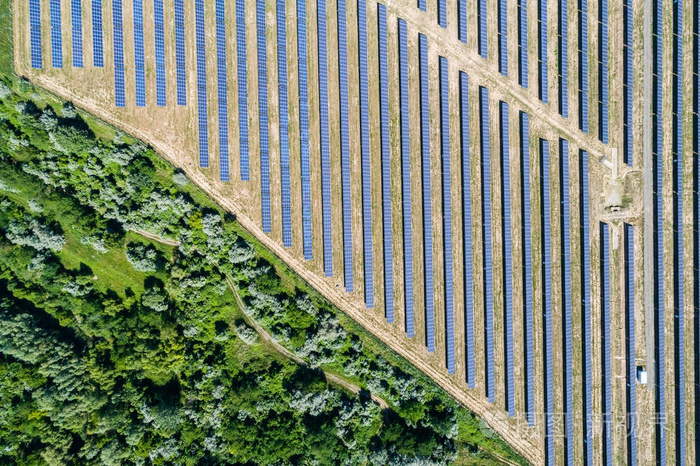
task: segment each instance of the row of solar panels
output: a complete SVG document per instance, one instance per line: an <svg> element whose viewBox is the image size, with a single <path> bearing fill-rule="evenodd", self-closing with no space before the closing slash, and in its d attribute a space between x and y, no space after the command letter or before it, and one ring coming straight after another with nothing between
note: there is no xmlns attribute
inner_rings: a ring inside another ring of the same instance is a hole
<svg viewBox="0 0 700 466"><path fill-rule="evenodd" d="M367 59L367 27L366 0L358 0L358 34L359 64L360 116L360 133L362 180L362 206L363 228L364 276L364 287L365 303L368 308L374 307L373 264L372 223L371 163L370 131L369 114L369 89Z"/></svg>
<svg viewBox="0 0 700 466"><path fill-rule="evenodd" d="M195 0L195 22L196 44L196 66L198 109L198 116L199 166L205 168L209 166L208 116L207 93L206 49L206 39L204 13L204 0Z"/></svg>
<svg viewBox="0 0 700 466"><path fill-rule="evenodd" d="M509 106L502 100L499 104L500 139L501 187L503 258L503 284L505 327L505 376L506 394L505 405L509 416L513 416L515 412L514 399L514 359L513 346L514 342L513 329L513 279L512 256L511 207L510 182L510 139Z"/></svg>
<svg viewBox="0 0 700 466"><path fill-rule="evenodd" d="M50 5L50 29L52 57L52 66L55 68L63 68L62 37L61 12L61 0L50 0L49 7Z"/></svg>
<svg viewBox="0 0 700 466"><path fill-rule="evenodd" d="M579 0L578 23L579 32L578 51L579 74L578 77L579 116L579 128L586 133L588 132L588 94L589 92L588 85L588 26L587 0Z"/></svg>
<svg viewBox="0 0 700 466"><path fill-rule="evenodd" d="M632 7L632 0L623 0L622 10L623 12L623 162L632 165L633 163L633 138L632 134L633 114L633 76L632 72L633 60L632 54L633 38Z"/></svg>
<svg viewBox="0 0 700 466"><path fill-rule="evenodd" d="M655 358L654 366L656 394L656 410L665 410L665 364L664 299L663 228L663 201L662 184L663 172L662 153L663 149L662 110L662 83L663 71L662 67L663 45L663 0L652 0L652 47L653 51L652 76L652 124L653 128L652 141L653 177L654 181L653 192L654 211L653 230L654 264L654 274ZM656 444L666 446L666 429L665 420L661 420L656 427ZM657 463L666 464L666 447L657 448Z"/></svg>
<svg viewBox="0 0 700 466"><path fill-rule="evenodd" d="M588 420L593 419L592 378L592 366L591 361L592 357L591 338L592 303L591 282L590 232L589 201L589 172L588 155L587 151L581 151L579 159L580 165L580 187L581 191L580 204L580 213L582 229L581 239L582 265L582 280L581 287L583 319L584 323L581 337L583 341L583 372L582 376L584 388L583 411L585 420L584 427L584 464L593 464L593 434L592 429L588 428Z"/></svg>
<svg viewBox="0 0 700 466"><path fill-rule="evenodd" d="M156 76L156 104L159 106L165 106L167 101L166 94L165 58L164 44L165 44L164 26L163 9L163 0L154 0L154 24L155 46Z"/></svg>
<svg viewBox="0 0 700 466"><path fill-rule="evenodd" d="M674 397L676 425L680 427L675 430L676 440L676 461L680 464L686 464L686 412L685 379L684 302L683 215L683 182L684 164L683 98L683 62L684 58L683 41L683 29L684 23L683 0L675 0L673 4L673 33L672 38L673 56L672 65L673 69L672 80L673 84L672 151L673 183L673 225L674 321L674 371L676 388Z"/></svg>
<svg viewBox="0 0 700 466"><path fill-rule="evenodd" d="M631 465L637 465L636 414L636 381L635 312L634 299L635 295L634 272L634 230L632 225L624 224L624 240L625 248L624 253L625 299L626 354L627 364L626 384L627 440L627 463Z"/></svg>
<svg viewBox="0 0 700 466"><path fill-rule="evenodd" d="M550 160L549 141L540 139L539 143L540 155L540 194L542 202L542 248L541 252L542 260L543 293L542 300L543 331L544 337L544 378L545 388L544 392L545 426L545 457L547 465L554 465L554 449L553 426L554 409L553 348L554 338L553 340L552 317L554 311L552 301L552 260L551 237L550 170Z"/></svg>
<svg viewBox="0 0 700 466"><path fill-rule="evenodd" d="M538 72L539 88L538 86L539 97L542 102L547 103L548 101L548 44L547 19L547 0L538 0Z"/></svg>
<svg viewBox="0 0 700 466"><path fill-rule="evenodd" d="M136 105L142 107L146 105L145 74L144 40L143 21L143 7L142 0L133 0L134 45L135 69L135 85Z"/></svg>
<svg viewBox="0 0 700 466"><path fill-rule="evenodd" d="M306 7L305 2L296 2L297 8L297 33L298 55L299 101L299 109L301 168L302 212L302 234L304 259L309 260L313 259L312 228L311 189L310 172L309 149L308 90L306 27Z"/></svg>
<svg viewBox="0 0 700 466"><path fill-rule="evenodd" d="M71 0L71 9L72 51L73 67L83 67L83 55L82 32L82 17L81 0Z"/></svg>
<svg viewBox="0 0 700 466"><path fill-rule="evenodd" d="M485 385L487 398L491 403L495 401L494 348L493 321L494 315L493 290L491 216L490 131L489 102L489 94L488 89L479 86L480 131L481 173L482 220L483 271L486 353L486 376Z"/></svg>
<svg viewBox="0 0 700 466"><path fill-rule="evenodd" d="M559 74L558 78L559 82L559 112L564 118L568 118L568 65L568 1L559 0L558 5L559 9L558 48L557 47L559 56L558 65Z"/></svg>
<svg viewBox="0 0 700 466"><path fill-rule="evenodd" d="M113 22L113 37L114 59L115 93L115 105L118 107L125 107L125 87L124 64L123 34L122 23L122 0L113 0L112 4Z"/></svg>
<svg viewBox="0 0 700 466"><path fill-rule="evenodd" d="M218 108L219 154L220 181L229 181L230 177L229 168L228 111L227 61L226 44L226 4L225 0L216 0L215 6L216 20L216 40L217 62Z"/></svg>
<svg viewBox="0 0 700 466"><path fill-rule="evenodd" d="M282 226L283 247L291 247L292 241L290 175L289 148L289 125L287 79L286 25L286 9L285 0L276 0L277 24L277 58L278 80L279 123L280 141L279 146L280 154Z"/></svg>
<svg viewBox="0 0 700 466"><path fill-rule="evenodd" d="M603 464L612 466L613 461L612 414L612 380L611 357L610 310L611 306L610 261L610 229L607 223L600 222L600 252L601 284L600 290L602 317L602 344L603 348L602 367L602 394L601 399L602 403L601 410L603 414L603 430L602 434L603 448Z"/></svg>

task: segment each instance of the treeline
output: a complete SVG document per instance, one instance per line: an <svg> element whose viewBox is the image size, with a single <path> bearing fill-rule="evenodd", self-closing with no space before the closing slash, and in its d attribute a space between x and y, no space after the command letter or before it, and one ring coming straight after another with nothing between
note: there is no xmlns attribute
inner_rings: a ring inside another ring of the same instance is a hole
<svg viewBox="0 0 700 466"><path fill-rule="evenodd" d="M481 435L473 418L412 367L386 359L367 346L365 338L340 321L338 311L319 296L281 278L278 265L267 259L230 218L148 148L125 135L100 128L100 134L69 104L47 103L24 82L5 80L0 86L0 296L0 354L0 446L0 461L21 463L188 464L258 463L275 464L442 464L455 460L457 448L468 442L475 458L484 454L479 447L515 459L501 441ZM227 277L240 291L245 311L283 345L309 362L311 370L267 351L239 318ZM383 411L364 394L354 396L329 385L315 367L352 379L387 401L392 408ZM134 277L135 285L105 281L85 263L97 263L101 255L126 259L114 265L115 271ZM165 239L165 245L131 234L144 231L149 237ZM468 437L459 434L458 425L468 425Z"/></svg>

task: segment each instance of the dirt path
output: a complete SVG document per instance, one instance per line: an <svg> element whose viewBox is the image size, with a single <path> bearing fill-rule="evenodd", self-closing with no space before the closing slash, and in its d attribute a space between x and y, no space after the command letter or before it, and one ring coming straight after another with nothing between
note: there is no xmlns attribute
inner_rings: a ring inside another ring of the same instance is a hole
<svg viewBox="0 0 700 466"><path fill-rule="evenodd" d="M277 352L301 365L308 366L308 362L301 358L278 342L261 326L248 314L244 311L243 313L245 317L246 323L253 327L263 340L269 343ZM333 373L323 370L326 379L329 383L341 386L346 389L355 394L359 393L363 388ZM243 312L245 306L236 287L230 277L226 276L226 280L233 294L237 304ZM370 398L383 409L388 409L389 407L386 401L372 393Z"/></svg>
<svg viewBox="0 0 700 466"><path fill-rule="evenodd" d="M164 238L158 235L142 230L130 230L144 237L160 243L175 247L180 246L180 241Z"/></svg>

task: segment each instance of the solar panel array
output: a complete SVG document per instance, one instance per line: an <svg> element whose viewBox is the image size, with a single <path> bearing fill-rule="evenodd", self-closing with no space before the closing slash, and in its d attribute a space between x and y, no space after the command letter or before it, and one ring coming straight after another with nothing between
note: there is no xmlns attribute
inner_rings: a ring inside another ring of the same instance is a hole
<svg viewBox="0 0 700 466"><path fill-rule="evenodd" d="M513 280L512 257L511 208L510 177L510 168L509 107L507 103L500 101L500 143L501 177L502 224L503 246L503 283L505 326L505 366L506 408L509 416L515 416L514 389L513 314Z"/></svg>
<svg viewBox="0 0 700 466"><path fill-rule="evenodd" d="M290 173L289 150L289 128L287 74L286 29L286 9L285 0L277 0L276 4L277 22L277 56L278 78L279 122L279 128L280 140L279 144L280 154L281 188L282 231L283 247L291 247L292 243Z"/></svg>
<svg viewBox="0 0 700 466"><path fill-rule="evenodd" d="M443 28L447 28L447 1L445 0L438 0L438 21L439 25Z"/></svg>
<svg viewBox="0 0 700 466"><path fill-rule="evenodd" d="M529 425L534 425L535 417L535 405L534 396L535 392L534 377L534 362L533 313L532 248L531 250L532 239L531 235L532 225L530 187L530 143L529 114L520 111L520 149L522 204L522 223L523 267L522 273L523 279L523 307L525 334L524 350L525 354L525 411Z"/></svg>
<svg viewBox="0 0 700 466"><path fill-rule="evenodd" d="M552 300L552 257L551 234L550 169L550 160L549 141L540 138L539 144L540 148L541 201L542 249L542 307L544 342L544 367L545 383L544 398L545 420L545 454L546 464L555 465L554 448L554 433L553 428L554 414L553 343L552 316L554 311Z"/></svg>
<svg viewBox="0 0 700 466"><path fill-rule="evenodd" d="M683 240L683 159L683 144L684 140L683 123L683 58L683 26L684 20L682 0L675 0L673 4L674 25L673 38L673 113L672 156L673 178L673 230L674 268L674 333L675 337L674 348L675 366L674 370L675 378L675 406L676 460L678 464L685 464L686 425L685 418L685 399L684 314L684 296L683 283L684 279Z"/></svg>
<svg viewBox="0 0 700 466"><path fill-rule="evenodd" d="M507 19L507 0L499 0L498 17L498 38L499 60L499 72L502 74L507 76L508 72L508 63L507 56L508 58L507 41L507 30L508 26Z"/></svg>
<svg viewBox="0 0 700 466"><path fill-rule="evenodd" d="M558 61L559 71L559 112L564 118L568 118L568 28L568 0L559 0L559 9L558 36L559 41L558 45L559 63Z"/></svg>
<svg viewBox="0 0 700 466"><path fill-rule="evenodd" d="M32 68L41 69L43 65L42 62L42 49L41 26L41 13L40 0L29 0L30 26L30 42L31 64Z"/></svg>
<svg viewBox="0 0 700 466"><path fill-rule="evenodd" d="M362 178L362 194L364 273L364 293L366 306L371 309L374 305L373 260L372 229L372 203L371 180L371 157L369 111L369 89L367 63L367 47L366 0L358 0L358 32L360 109L360 131Z"/></svg>
<svg viewBox="0 0 700 466"><path fill-rule="evenodd" d="M662 66L663 48L663 2L659 0L652 0L652 47L654 56L652 66L652 156L654 217L653 224L654 271L655 358L656 412L666 412L665 396L664 306L663 243L663 196L662 189L663 167L662 156L663 147L662 98L663 74ZM656 429L656 445L666 445L666 430L665 419L660 419ZM657 463L666 464L666 448L660 448L657 452Z"/></svg>
<svg viewBox="0 0 700 466"><path fill-rule="evenodd" d="M435 344L434 323L434 283L433 278L432 215L430 159L430 117L429 94L429 70L427 37L419 33L420 96L421 147L423 218L424 287L425 305L425 331L426 345L429 352L433 352Z"/></svg>
<svg viewBox="0 0 700 466"><path fill-rule="evenodd" d="M487 46L487 0L478 0L478 21L479 25L478 42L479 52L482 58L487 58L488 53Z"/></svg>
<svg viewBox="0 0 700 466"><path fill-rule="evenodd" d="M458 0L458 37L461 42L466 43L467 41L467 0Z"/></svg>
<svg viewBox="0 0 700 466"><path fill-rule="evenodd" d="M473 313L474 307L473 284L472 250L471 201L471 173L470 160L469 103L468 75L460 70L460 122L461 144L462 176L462 217L463 239L464 285L465 333L466 359L466 380L469 388L475 388L475 377L474 318Z"/></svg>
<svg viewBox="0 0 700 466"><path fill-rule="evenodd" d="M134 45L135 73L135 83L136 105L143 107L146 103L145 78L144 38L143 25L143 9L142 0L133 0Z"/></svg>
<svg viewBox="0 0 700 466"><path fill-rule="evenodd" d="M207 95L206 51L206 42L204 14L204 0L195 0L196 50L197 85L198 97L198 119L199 161L200 167L205 168L209 167L208 124Z"/></svg>
<svg viewBox="0 0 700 466"><path fill-rule="evenodd" d="M185 51L184 1L185 0L174 0L174 23L175 39L176 63L177 104L183 106L187 104L186 89L186 74Z"/></svg>
<svg viewBox="0 0 700 466"><path fill-rule="evenodd" d="M331 184L328 103L327 55L326 30L326 0L318 0L317 8L318 50L319 94L319 117L320 139L322 194L324 269L326 276L333 276L333 256L332 243Z"/></svg>
<svg viewBox="0 0 700 466"><path fill-rule="evenodd" d="M62 37L61 12L61 0L50 0L50 16L51 38L52 62L52 66L55 68L63 68Z"/></svg>
<svg viewBox="0 0 700 466"><path fill-rule="evenodd" d="M348 83L347 46L346 21L346 0L338 0L337 13L338 36L339 75L340 109L341 157L343 229L344 265L344 276L346 292L353 292L353 264L352 231L351 178L350 174L351 168L349 141L349 116Z"/></svg>
<svg viewBox="0 0 700 466"><path fill-rule="evenodd" d="M412 233L411 183L410 166L411 159L410 136L410 99L408 78L409 74L407 34L406 20L398 18L399 73L400 79L400 121L402 173L403 237L405 321L406 331L409 338L414 337L414 310L413 287L413 256Z"/></svg>
<svg viewBox="0 0 700 466"><path fill-rule="evenodd" d="M441 135L442 169L442 194L443 228L444 274L445 298L445 329L446 351L446 366L449 374L455 373L455 355L454 344L455 340L454 327L453 265L452 251L452 206L451 183L450 129L449 112L449 86L448 63L446 58L440 57L439 61L440 83L440 113Z"/></svg>
<svg viewBox="0 0 700 466"><path fill-rule="evenodd" d="M490 163L490 130L489 107L489 89L479 86L480 106L480 134L482 194L483 264L484 306L486 345L486 379L485 383L487 400L492 403L495 399L494 356L493 315L494 314L493 295L491 221L491 186Z"/></svg>
<svg viewBox="0 0 700 466"><path fill-rule="evenodd" d="M156 104L159 106L165 106L167 101L166 92L165 57L165 45L163 7L163 0L154 0L154 28L155 50L156 76Z"/></svg>
<svg viewBox="0 0 700 466"><path fill-rule="evenodd" d="M600 225L601 233L600 253L601 281L601 301L603 333L602 338L602 396L603 430L602 434L603 440L603 464L613 465L613 442L611 429L612 419L612 386L610 324L610 252L609 248L610 240L609 226L601 221Z"/></svg>
<svg viewBox="0 0 700 466"><path fill-rule="evenodd" d="M122 9L122 0L112 0L113 31L114 70L115 80L115 105L118 107L125 107L125 90L124 65Z"/></svg>
<svg viewBox="0 0 700 466"><path fill-rule="evenodd" d="M632 0L623 0L622 10L623 8L623 162L632 165L633 161L632 119L633 105L632 90L633 92L632 55L633 36L632 13Z"/></svg>
<svg viewBox="0 0 700 466"><path fill-rule="evenodd" d="M599 7L599 63L599 99L600 103L599 108L599 138L604 144L608 144L608 48L608 0L600 0Z"/></svg>
<svg viewBox="0 0 700 466"><path fill-rule="evenodd" d="M538 59L539 97L542 102L547 103L548 101L548 53L547 49L548 45L547 18L547 0L538 0Z"/></svg>
<svg viewBox="0 0 700 466"><path fill-rule="evenodd" d="M215 6L216 24L217 77L218 111L219 141L219 175L221 181L229 181L230 176L229 171L228 106L227 71L226 38L226 7L225 0L216 0Z"/></svg>
<svg viewBox="0 0 700 466"><path fill-rule="evenodd" d="M386 6L378 2L378 27L379 73L380 125L382 180L382 208L383 230L384 272L384 305L386 321L392 323L394 318L393 262L392 214L391 177L391 152L389 98L388 50Z"/></svg>
<svg viewBox="0 0 700 466"><path fill-rule="evenodd" d="M581 149L579 153L580 173L580 220L581 234L582 274L581 281L583 324L582 338L583 342L583 371L582 375L584 388L583 410L584 414L583 428L584 436L584 464L593 464L593 430L589 424L593 419L591 348L591 320L592 316L591 277L590 269L591 265L590 253L589 190L589 168L588 153Z"/></svg>
<svg viewBox="0 0 700 466"><path fill-rule="evenodd" d="M306 6L304 1L296 1L297 27L298 63L299 95L299 115L300 137L301 173L302 208L302 234L304 259L309 260L313 259L312 228L311 187L309 153L309 129L307 55L306 32Z"/></svg>
<svg viewBox="0 0 700 466"><path fill-rule="evenodd" d="M560 138L560 181L561 203L561 234L562 294L562 301L564 328L564 353L563 357L564 373L564 396L565 436L564 463L570 466L574 464L574 428L573 421L574 413L573 386L572 325L571 246L571 232L569 190L569 144L567 140Z"/></svg>
<svg viewBox="0 0 700 466"><path fill-rule="evenodd" d="M263 231L267 233L271 232L270 179L270 171L268 127L267 77L266 34L265 9L265 0L256 0L257 55L258 63L258 95L259 117L260 159L261 181L261 206Z"/></svg>
<svg viewBox="0 0 700 466"><path fill-rule="evenodd" d="M626 376L627 402L626 406L627 414L626 418L627 426L627 463L631 465L637 465L636 413L636 380L635 318L634 295L635 288L634 281L634 231L633 226L625 223L623 227L625 240L625 271L625 307L627 372Z"/></svg>
<svg viewBox="0 0 700 466"><path fill-rule="evenodd" d="M518 72L519 70L518 76L519 84L526 89L528 86L528 49L527 40L528 36L527 17L527 0L518 0Z"/></svg>
<svg viewBox="0 0 700 466"><path fill-rule="evenodd" d="M73 67L83 67L83 52L82 29L82 9L81 0L71 0L71 6L72 56Z"/></svg>
<svg viewBox="0 0 700 466"><path fill-rule="evenodd" d="M579 86L578 92L579 96L579 128L584 132L588 133L588 39L588 29L587 6L587 0L579 0L578 25L578 33L579 37L578 46L578 52L579 74L578 78Z"/></svg>
<svg viewBox="0 0 700 466"><path fill-rule="evenodd" d="M237 57L237 80L238 96L239 128L240 171L241 181L249 181L249 150L248 139L249 133L248 120L247 58L245 25L246 21L245 12L245 0L236 0L235 4L236 12L236 35Z"/></svg>

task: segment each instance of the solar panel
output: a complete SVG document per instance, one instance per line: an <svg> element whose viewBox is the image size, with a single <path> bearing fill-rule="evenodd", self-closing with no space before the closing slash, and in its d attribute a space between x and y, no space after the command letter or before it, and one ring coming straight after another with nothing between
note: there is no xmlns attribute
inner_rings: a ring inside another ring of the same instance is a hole
<svg viewBox="0 0 700 466"><path fill-rule="evenodd" d="M488 54L487 45L487 0L478 0L478 21L479 25L478 44L480 56L483 58L487 58Z"/></svg>
<svg viewBox="0 0 700 466"><path fill-rule="evenodd" d="M599 102L599 138L604 144L608 143L608 42L608 4L607 0L600 0L599 7Z"/></svg>
<svg viewBox="0 0 700 466"><path fill-rule="evenodd" d="M374 305L372 226L371 168L370 130L369 117L369 91L367 63L367 47L366 0L358 0L358 30L360 109L360 131L362 178L362 195L364 271L364 292L366 306L371 309Z"/></svg>
<svg viewBox="0 0 700 466"><path fill-rule="evenodd" d="M569 144L567 140L560 138L560 181L561 203L561 245L562 301L564 328L564 398L565 436L564 463L570 466L574 466L574 427L573 420L574 416L573 383L572 332L572 302L571 297L572 293L571 278L571 233L569 184Z"/></svg>
<svg viewBox="0 0 700 466"><path fill-rule="evenodd" d="M673 4L674 27L673 34L673 71L672 80L673 84L672 149L673 184L673 217L674 281L674 347L679 349L674 351L675 403L676 460L678 464L685 464L686 436L686 418L685 413L686 405L685 388L684 293L683 202L683 144L684 140L683 121L683 60L684 56L683 43L683 29L684 17L682 0L675 0Z"/></svg>
<svg viewBox="0 0 700 466"><path fill-rule="evenodd" d="M592 335L591 331L592 307L591 278L589 200L589 166L588 153L581 149L579 153L580 173L580 213L582 268L581 287L583 326L582 338L583 344L583 371L582 375L584 388L583 410L584 414L583 428L584 442L584 459L586 464L593 464L593 429L591 425L593 418L592 382L593 377L591 359L592 355L591 346Z"/></svg>
<svg viewBox="0 0 700 466"><path fill-rule="evenodd" d="M263 231L267 233L271 232L270 170L268 128L267 78L265 4L265 0L256 0L257 53L258 65L258 94L259 116L260 158L261 182L261 199L262 221Z"/></svg>
<svg viewBox="0 0 700 466"><path fill-rule="evenodd" d="M579 128L584 132L588 133L588 49L587 0L579 0L578 25L579 31L578 50L579 72L578 80L579 84L578 94L579 100Z"/></svg>
<svg viewBox="0 0 700 466"><path fill-rule="evenodd" d="M318 0L317 6L319 14L317 14L318 44L319 101L320 154L321 158L322 200L323 226L323 243L324 269L326 276L333 276L333 250L332 246L331 179L329 136L328 103L327 63L326 4L325 0Z"/></svg>
<svg viewBox="0 0 700 466"><path fill-rule="evenodd" d="M525 410L529 426L534 425L535 417L535 408L534 395L535 391L534 378L534 350L533 327L533 297L531 237L532 222L530 188L530 147L529 114L520 111L520 148L522 207L522 239L523 261L523 306L525 333Z"/></svg>
<svg viewBox="0 0 700 466"><path fill-rule="evenodd" d="M225 0L216 0L215 8L216 18L217 68L218 100L219 149L219 168L221 181L229 181L229 149L228 144L229 140L228 115L227 63L226 46L226 5Z"/></svg>
<svg viewBox="0 0 700 466"><path fill-rule="evenodd" d="M307 63L306 24L306 6L304 1L296 1L297 25L298 61L299 95L300 150L301 154L301 178L302 200L302 230L304 259L310 261L313 257L312 248L312 220L311 187L309 157L309 132L308 109L308 86Z"/></svg>
<svg viewBox="0 0 700 466"><path fill-rule="evenodd" d="M447 27L447 4L446 0L438 0L438 22L440 26L440 27L445 28Z"/></svg>
<svg viewBox="0 0 700 466"><path fill-rule="evenodd" d="M627 429L627 462L631 465L637 465L636 405L636 366L634 298L635 294L634 277L634 236L633 225L624 224L625 248L625 308L627 373L626 377L627 387L626 423Z"/></svg>
<svg viewBox="0 0 700 466"><path fill-rule="evenodd" d="M471 209L471 174L469 146L470 142L469 123L469 106L468 75L460 70L460 123L461 145L462 175L462 213L464 277L465 335L466 357L466 380L469 388L475 388L475 361L473 309L474 308L472 254L472 229L471 224L472 220Z"/></svg>
<svg viewBox="0 0 700 466"><path fill-rule="evenodd" d="M430 156L430 117L429 94L429 70L427 37L419 33L420 97L421 144L422 191L423 210L424 282L425 310L425 331L426 345L429 352L433 352L435 345L434 322L434 291L432 233L432 212L431 189Z"/></svg>
<svg viewBox="0 0 700 466"><path fill-rule="evenodd" d="M427 7L427 5L426 0L417 0L418 2L418 8L422 11L426 11Z"/></svg>
<svg viewBox="0 0 700 466"><path fill-rule="evenodd" d="M166 94L165 58L164 42L165 44L163 9L163 0L154 0L154 28L155 50L156 74L156 104L159 106L165 106L167 101Z"/></svg>
<svg viewBox="0 0 700 466"><path fill-rule="evenodd" d="M388 55L386 6L378 2L378 39L379 61L379 77L381 158L382 170L382 208L383 230L384 272L384 299L385 317L389 323L394 321L393 257L392 218L391 171L391 151L390 128L389 93Z"/></svg>
<svg viewBox="0 0 700 466"><path fill-rule="evenodd" d="M31 64L32 68L41 69L43 65L41 31L41 13L40 0L29 0L30 22L30 44Z"/></svg>
<svg viewBox="0 0 700 466"><path fill-rule="evenodd" d="M196 53L198 108L199 146L199 161L200 167L205 168L209 167L208 123L207 86L206 57L206 38L204 12L204 0L195 0L195 9Z"/></svg>
<svg viewBox="0 0 700 466"><path fill-rule="evenodd" d="M559 0L558 11L559 11L558 22L558 49L559 59L558 63L559 69L558 82L559 80L559 112L564 118L568 118L568 27L568 0Z"/></svg>
<svg viewBox="0 0 700 466"><path fill-rule="evenodd" d="M554 438L554 432L553 425L555 417L554 407L553 350L553 340L552 317L553 312L552 293L552 257L551 234L550 162L549 141L540 138L539 142L540 150L540 182L542 241L542 307L544 343L544 367L545 383L544 398L545 420L545 463L551 465L555 465Z"/></svg>
<svg viewBox="0 0 700 466"><path fill-rule="evenodd" d="M146 105L145 82L145 69L144 46L143 23L143 9L142 0L133 0L133 14L134 36L135 79L135 83L136 105L142 107Z"/></svg>
<svg viewBox="0 0 700 466"><path fill-rule="evenodd" d="M547 0L538 0L538 63L539 67L538 71L539 75L539 97L542 102L547 103L548 101L548 53L547 49L548 45L547 18Z"/></svg>
<svg viewBox="0 0 700 466"><path fill-rule="evenodd" d="M240 174L242 181L249 181L249 154L248 105L247 74L247 62L245 26L245 0L236 0L235 5L236 17L237 75L239 125Z"/></svg>
<svg viewBox="0 0 700 466"><path fill-rule="evenodd" d="M663 6L661 0L654 0L652 8L652 46L654 59L652 65L652 156L654 217L653 225L654 271L655 359L654 366L656 391L655 406L657 412L665 412L666 408L665 397L665 363L664 308L663 239L663 195L662 191L663 167L663 123L662 114L663 104L662 99L663 77ZM657 445L666 445L666 426L665 419L660 419L656 426L656 439ZM666 464L666 448L660 448L657 452L657 463Z"/></svg>
<svg viewBox="0 0 700 466"><path fill-rule="evenodd" d="M524 88L528 88L528 51L527 40L528 36L527 19L527 0L518 0L518 51L519 84Z"/></svg>
<svg viewBox="0 0 700 466"><path fill-rule="evenodd" d="M102 4L101 0L92 0L91 8L92 14L93 48L93 66L98 67L104 67L103 41L103 33L102 10Z"/></svg>
<svg viewBox="0 0 700 466"><path fill-rule="evenodd" d="M281 192L282 224L282 235L284 247L292 247L290 173L289 150L289 135L288 128L289 122L287 88L287 64L286 41L286 11L285 0L277 0L277 49L279 114L280 148Z"/></svg>
<svg viewBox="0 0 700 466"><path fill-rule="evenodd" d="M492 256L491 191L490 158L490 134L488 89L479 86L480 106L480 134L482 194L483 266L484 310L486 345L486 378L485 382L486 394L489 402L493 403L495 399L493 317L494 312L493 299Z"/></svg>
<svg viewBox="0 0 700 466"><path fill-rule="evenodd" d="M344 268L344 278L346 291L353 292L353 257L352 234L352 224L351 217L352 213L351 192L351 167L349 143L349 118L347 49L346 18L346 5L345 0L339 0L337 9L338 39L340 108L341 160L343 228Z"/></svg>
<svg viewBox="0 0 700 466"><path fill-rule="evenodd" d="M606 223L600 222L600 229L601 241L600 245L601 289L601 304L603 325L602 346L602 396L603 430L602 435L603 439L603 464L613 465L613 441L611 429L612 419L612 384L610 328L610 253L609 249L610 239L609 227Z"/></svg>
<svg viewBox="0 0 700 466"><path fill-rule="evenodd" d="M115 105L118 107L125 107L124 57L123 46L122 13L122 0L112 0L113 31L114 70L115 80Z"/></svg>
<svg viewBox="0 0 700 466"><path fill-rule="evenodd" d="M442 199L443 221L443 237L445 300L445 329L446 351L446 366L449 374L455 373L454 328L453 266L452 247L452 205L451 182L451 170L449 108L449 86L448 63L446 57L439 57L440 85L440 111L442 166Z"/></svg>
<svg viewBox="0 0 700 466"><path fill-rule="evenodd" d="M413 263L411 189L411 181L410 168L411 156L410 133L410 99L408 78L409 74L408 58L407 29L405 20L398 18L399 53L400 99L401 143L402 177L403 237L404 277L405 325L408 338L414 337L414 310L413 287Z"/></svg>
<svg viewBox="0 0 700 466"><path fill-rule="evenodd" d="M72 55L73 67L83 67L83 53L82 30L82 9L81 0L71 0L71 7Z"/></svg>
<svg viewBox="0 0 700 466"><path fill-rule="evenodd" d="M52 57L52 66L55 68L63 68L62 37L61 14L61 0L50 0L49 4L50 8L51 43Z"/></svg>
<svg viewBox="0 0 700 466"><path fill-rule="evenodd" d="M632 96L633 86L633 82L632 69L633 65L632 50L633 37L632 14L632 7L631 0L623 0L623 126L623 162L633 166L632 116L633 106L633 100Z"/></svg>
<svg viewBox="0 0 700 466"><path fill-rule="evenodd" d="M513 285L512 252L511 217L510 168L509 105L501 100L499 104L500 116L500 139L501 187L502 219L503 256L503 281L505 333L505 367L506 409L510 417L515 416L514 390L513 314Z"/></svg>
<svg viewBox="0 0 700 466"><path fill-rule="evenodd" d="M185 46L184 4L184 0L174 0L174 20L175 40L176 62L177 105L183 106L187 104L186 75Z"/></svg>
<svg viewBox="0 0 700 466"><path fill-rule="evenodd" d="M507 0L499 0L498 17L498 38L499 60L499 72L507 77L508 71L508 67L507 32L508 25L507 12Z"/></svg>
<svg viewBox="0 0 700 466"><path fill-rule="evenodd" d="M458 0L458 36L460 41L467 44L467 0Z"/></svg>

